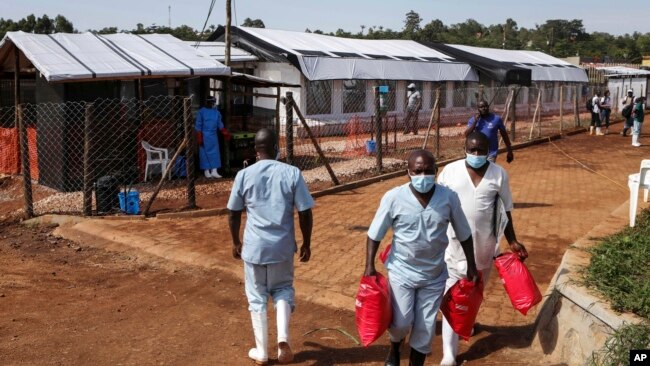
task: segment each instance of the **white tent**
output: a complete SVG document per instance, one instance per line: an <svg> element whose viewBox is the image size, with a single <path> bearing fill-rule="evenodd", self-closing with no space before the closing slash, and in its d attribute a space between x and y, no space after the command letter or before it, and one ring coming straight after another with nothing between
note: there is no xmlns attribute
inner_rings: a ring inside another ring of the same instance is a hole
<svg viewBox="0 0 650 366"><path fill-rule="evenodd" d="M234 27L233 34L241 45L248 44L247 49L257 49L261 52L272 53L276 56L283 56L296 65L308 80L360 79L365 80L410 80L433 81L479 81L475 71L469 64L457 61L449 56L413 41L405 40L370 40L342 38L311 33L244 27Z"/></svg>
<svg viewBox="0 0 650 366"><path fill-rule="evenodd" d="M554 81L567 82L588 83L588 77L584 69L575 66L567 62L544 53L536 51L510 50L477 47L453 44L448 44L447 46L472 54L482 57L524 68L530 69L532 74L530 79L535 82L544 81Z"/></svg>
<svg viewBox="0 0 650 366"><path fill-rule="evenodd" d="M21 51L20 69L24 70L33 66L49 81L76 81L106 79L118 79L156 77L230 75L230 69L203 52L170 35L164 34L139 35L122 33L107 35L99 35L88 32L80 34L59 33L50 35L35 34L20 32L8 32L0 43L0 68L7 70L14 70L14 45Z"/></svg>
<svg viewBox="0 0 650 366"><path fill-rule="evenodd" d="M208 54L216 60L223 63L225 60L225 42L213 42L203 41L199 42L195 41L185 41L185 43ZM243 62L258 61L257 57L246 51L236 47L231 47L231 62Z"/></svg>

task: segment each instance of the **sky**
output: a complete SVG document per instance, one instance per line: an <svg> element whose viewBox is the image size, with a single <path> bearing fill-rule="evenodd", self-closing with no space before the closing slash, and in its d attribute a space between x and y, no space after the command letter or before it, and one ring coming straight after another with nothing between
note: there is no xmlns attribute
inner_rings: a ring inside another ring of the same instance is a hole
<svg viewBox="0 0 650 366"><path fill-rule="evenodd" d="M263 0L233 0L233 25L241 24L245 18L261 19L267 28L299 31L319 29L326 32L335 31L340 28L353 32L361 31L360 26L381 26L401 31L406 12L413 10L423 18L422 26L434 19L440 19L447 25L464 22L469 17L485 25L500 24L508 18L514 19L520 27L531 28L550 19L582 19L587 32L599 31L617 35L636 32L650 33L650 0L607 1L603 0L548 0L540 1L518 0ZM148 25L169 25L169 6L171 6L171 26L187 25L201 30L207 15L211 0L0 0L0 18L18 20L32 13L38 17L46 13L50 18L60 14L71 20L78 31L115 26L119 29L135 29L137 23ZM225 0L218 0L207 24L225 24Z"/></svg>

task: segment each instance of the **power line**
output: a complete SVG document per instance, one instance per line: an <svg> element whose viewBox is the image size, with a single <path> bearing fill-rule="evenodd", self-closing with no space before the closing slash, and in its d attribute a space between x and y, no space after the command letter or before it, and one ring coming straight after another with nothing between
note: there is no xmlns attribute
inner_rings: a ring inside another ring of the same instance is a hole
<svg viewBox="0 0 650 366"><path fill-rule="evenodd" d="M200 37L201 36L194 46L196 48L198 48L200 44L202 39L201 38L204 32L212 12L216 2L216 0L211 0L211 2L206 19L204 23L203 27L200 33Z"/></svg>

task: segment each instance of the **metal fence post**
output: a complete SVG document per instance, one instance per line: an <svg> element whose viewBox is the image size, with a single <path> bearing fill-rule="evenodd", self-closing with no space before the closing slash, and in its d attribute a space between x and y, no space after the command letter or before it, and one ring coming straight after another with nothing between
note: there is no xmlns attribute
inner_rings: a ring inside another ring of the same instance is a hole
<svg viewBox="0 0 650 366"><path fill-rule="evenodd" d="M20 138L21 168L23 176L24 209L26 218L30 218L34 216L32 191L30 166L29 149L27 128L23 119L23 112L22 105L17 105L15 112L16 121L18 126Z"/></svg>
<svg viewBox="0 0 650 366"><path fill-rule="evenodd" d="M93 103L89 103L85 105L84 126L84 142L83 169L84 173L83 190L83 216L92 216L92 204L93 178L91 170L91 151L92 147L91 143L92 139L91 136L93 109Z"/></svg>
<svg viewBox="0 0 650 366"><path fill-rule="evenodd" d="M290 91L286 91L286 97L287 101L289 101L286 105L286 114L285 133L286 155L286 161L288 165L293 165L294 156L293 135L293 106L291 101L293 101L293 93Z"/></svg>
<svg viewBox="0 0 650 366"><path fill-rule="evenodd" d="M194 136L194 128L191 113L191 98L183 98L183 113L185 133L185 139L187 139L186 152L186 166L187 182L186 186L187 194L187 203L189 208L196 208L195 169L194 159L195 161L194 153L196 146Z"/></svg>
<svg viewBox="0 0 650 366"><path fill-rule="evenodd" d="M374 103L375 109L374 113L375 117L375 135L377 138L375 139L376 145L376 167L379 174L383 171L382 146L382 120L381 116L380 103L379 88L380 87L376 86L373 88L375 93L374 98L375 99Z"/></svg>
<svg viewBox="0 0 650 366"><path fill-rule="evenodd" d="M574 93L574 123L576 127L580 127L581 125L580 119L578 106L579 90L578 91L579 86L577 85L573 88L575 88Z"/></svg>
<svg viewBox="0 0 650 366"><path fill-rule="evenodd" d="M510 106L511 110L510 112L511 124L510 139L513 143L516 139L516 106L517 102L518 90L516 87L513 87L512 100Z"/></svg>

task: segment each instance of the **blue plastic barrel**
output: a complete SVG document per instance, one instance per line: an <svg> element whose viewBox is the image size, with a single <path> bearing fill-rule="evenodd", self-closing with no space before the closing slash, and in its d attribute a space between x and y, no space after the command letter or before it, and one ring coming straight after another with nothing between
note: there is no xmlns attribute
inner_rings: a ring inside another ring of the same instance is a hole
<svg viewBox="0 0 650 366"><path fill-rule="evenodd" d="M368 154L372 154L376 152L376 142L373 140L368 140L365 142L366 148L366 150Z"/></svg>

